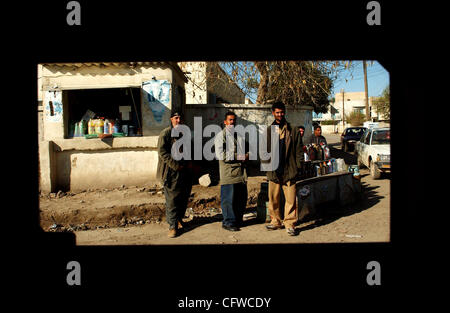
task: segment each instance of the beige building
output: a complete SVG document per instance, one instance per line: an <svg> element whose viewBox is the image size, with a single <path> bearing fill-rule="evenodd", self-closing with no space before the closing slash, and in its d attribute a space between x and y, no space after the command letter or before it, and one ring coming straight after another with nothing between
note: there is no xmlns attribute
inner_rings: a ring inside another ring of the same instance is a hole
<svg viewBox="0 0 450 313"><path fill-rule="evenodd" d="M313 120L318 122L328 120L333 120L340 121L335 125L322 125L322 131L329 133L342 131L343 127L348 127L352 125L346 123L345 126L342 125L342 116L343 112L347 116L352 112L359 112L366 115L365 98L365 92L344 92L344 94L340 93L336 93L334 96L334 102L330 102L330 107L327 113L318 113L320 114L313 113ZM374 102L378 97L369 97L368 100L371 121L379 121L384 119L376 110Z"/></svg>
<svg viewBox="0 0 450 313"><path fill-rule="evenodd" d="M184 87L187 79L176 63L168 62L123 62L119 63L54 63L38 65L38 104L40 189L45 192L52 192L58 190L85 190L89 188L112 188L124 185L145 185L151 182L156 182L157 142L160 131L169 125L170 112L174 109L184 109L185 97ZM74 137L74 122L78 122L90 112L112 120L120 117L122 125L126 125L130 134L128 137L96 138Z"/></svg>
<svg viewBox="0 0 450 313"><path fill-rule="evenodd" d="M215 66L208 62L179 62L178 64L188 77L190 79L186 84L186 103L191 104L218 104L247 103L244 92L233 82L229 82L229 77L225 71L219 66Z"/></svg>
<svg viewBox="0 0 450 313"><path fill-rule="evenodd" d="M334 109L338 112L337 116L340 120L342 116L342 111L346 116L352 112L358 112L363 114L367 116L366 110L365 97L365 92L344 92L344 94L340 93L336 93L334 96L335 100L333 104ZM376 112L372 104L374 97L369 97L368 100L369 109L371 119L375 115L376 117Z"/></svg>

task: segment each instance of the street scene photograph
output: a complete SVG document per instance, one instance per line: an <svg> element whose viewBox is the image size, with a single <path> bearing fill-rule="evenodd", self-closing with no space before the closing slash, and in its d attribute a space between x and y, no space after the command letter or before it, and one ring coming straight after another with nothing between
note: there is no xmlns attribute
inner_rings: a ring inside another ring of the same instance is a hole
<svg viewBox="0 0 450 313"><path fill-rule="evenodd" d="M37 88L39 211L39 226L46 232L66 232L75 234L76 246L290 244L351 243L391 242L390 77L382 62L375 60L352 60L306 61L302 60L234 61L134 61L126 62L66 63L41 63L37 65Z"/></svg>

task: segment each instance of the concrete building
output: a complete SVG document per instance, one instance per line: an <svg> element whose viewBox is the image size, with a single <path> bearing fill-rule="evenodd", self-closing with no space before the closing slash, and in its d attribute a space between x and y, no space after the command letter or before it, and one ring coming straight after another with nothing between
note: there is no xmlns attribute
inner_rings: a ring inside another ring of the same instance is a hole
<svg viewBox="0 0 450 313"><path fill-rule="evenodd" d="M230 82L228 74L219 66L215 66L210 62L179 62L178 64L180 67L186 74L189 80L186 84L186 103L191 104L212 104L210 105L228 103L242 103L246 102L244 93L234 82Z"/></svg>
<svg viewBox="0 0 450 313"><path fill-rule="evenodd" d="M313 113L313 121L317 121L317 122L333 120L337 121L338 125L322 125L322 130L325 132L342 132L342 114L348 115L352 112L359 112L366 115L365 100L365 92L344 92L344 94L340 93L336 93L334 96L334 102L330 102L330 107L327 113ZM368 100L371 121L376 121L384 119L377 112L373 101L378 97L369 97ZM352 126L346 123L345 127Z"/></svg>
<svg viewBox="0 0 450 313"><path fill-rule="evenodd" d="M52 192L58 190L69 190L78 191L90 188L113 188L122 185L144 185L156 180L157 142L160 131L169 125L171 109L183 109L185 101L185 92L184 88L187 78L175 62L128 62L124 63L54 63L38 65L39 168L40 172L40 189L44 192ZM112 119L121 118L122 124L127 125L129 130L134 129L136 136L124 137L87 139L83 137L73 137L73 123L81 120L87 112L93 112L97 115Z"/></svg>
<svg viewBox="0 0 450 313"><path fill-rule="evenodd" d="M338 119L342 119L342 110L346 116L352 112L358 112L363 114L367 116L366 110L365 99L365 92L344 92L344 94L340 93L336 93L334 96L335 101L332 105L337 112ZM369 97L368 100L369 110L371 119L377 115L375 108L373 105L373 101L374 97Z"/></svg>

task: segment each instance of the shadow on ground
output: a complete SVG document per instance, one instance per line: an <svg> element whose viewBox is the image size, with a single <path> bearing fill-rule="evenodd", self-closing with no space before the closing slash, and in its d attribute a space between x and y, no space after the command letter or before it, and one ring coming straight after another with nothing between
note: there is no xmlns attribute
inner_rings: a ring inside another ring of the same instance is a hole
<svg viewBox="0 0 450 313"><path fill-rule="evenodd" d="M339 158L344 159L345 163L348 165L356 165L357 163L357 159L354 153L346 152L345 152L339 148L340 149L338 149L332 146L340 146L340 144L332 144L331 146L330 144L330 149L331 157L334 158L338 159Z"/></svg>
<svg viewBox="0 0 450 313"><path fill-rule="evenodd" d="M299 227L296 227L301 231L309 230L311 229L329 224L343 217L349 216L369 209L377 204L384 197L379 195L377 191L378 186L372 186L365 183L361 183L362 191L358 196L355 202L349 205L341 206L336 202L330 202L317 206L315 214L311 215L307 215L304 219L300 220ZM300 225L310 222L314 222L305 226Z"/></svg>
<svg viewBox="0 0 450 313"><path fill-rule="evenodd" d="M223 215L221 214L217 214L213 216L196 216L191 220L187 222L184 223L183 232L184 233L191 231L198 227L208 224L213 223L220 222L223 220ZM255 218L257 217L251 217L245 220L244 220L241 226L241 228L242 228L257 224L262 224ZM252 213L256 211L256 206L251 206L253 207L248 207L244 213L244 214L251 213ZM220 227L221 227L221 223L220 223Z"/></svg>

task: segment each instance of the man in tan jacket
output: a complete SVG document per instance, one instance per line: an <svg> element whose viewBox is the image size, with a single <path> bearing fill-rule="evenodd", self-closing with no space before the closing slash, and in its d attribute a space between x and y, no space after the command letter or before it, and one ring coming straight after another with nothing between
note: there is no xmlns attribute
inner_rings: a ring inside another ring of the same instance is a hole
<svg viewBox="0 0 450 313"><path fill-rule="evenodd" d="M247 175L245 165L249 158L248 153L245 153L245 140L234 131L234 127L236 123L236 114L230 111L226 113L224 122L225 126L223 130L216 136L215 141L216 152L219 159L219 167L221 191L221 206L223 218L222 227L229 231L239 231L239 228L242 224L243 218L243 214L245 210L247 201Z"/></svg>

